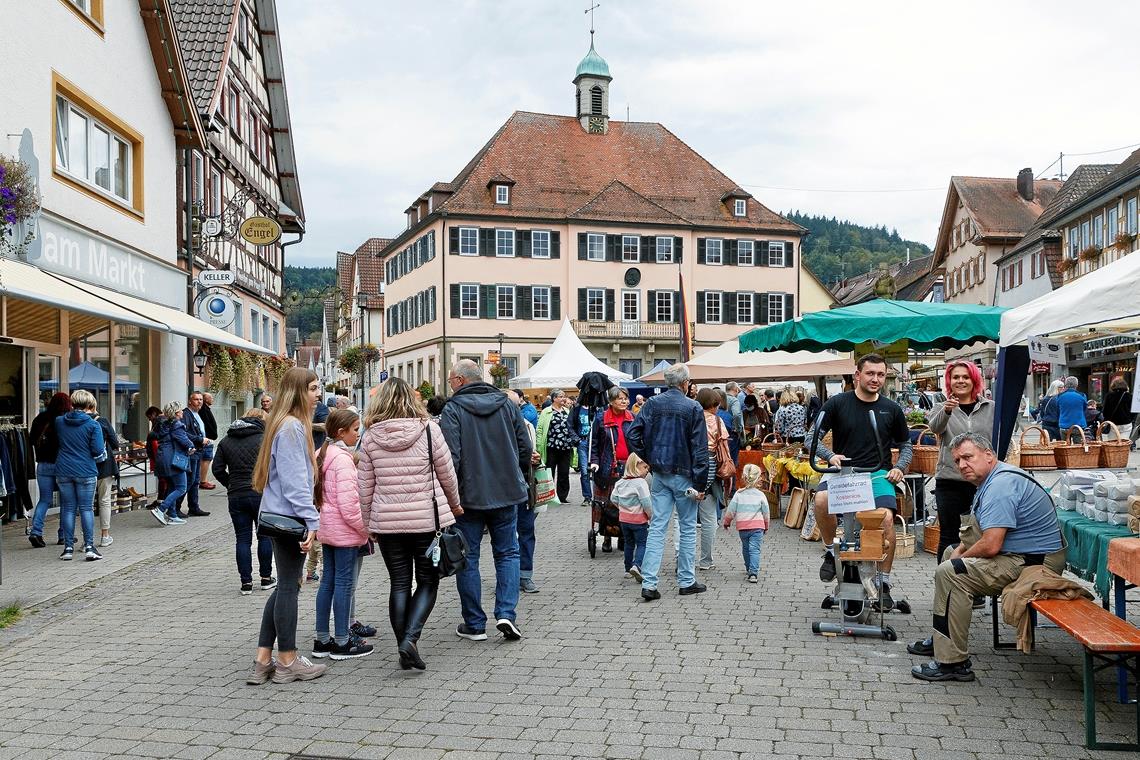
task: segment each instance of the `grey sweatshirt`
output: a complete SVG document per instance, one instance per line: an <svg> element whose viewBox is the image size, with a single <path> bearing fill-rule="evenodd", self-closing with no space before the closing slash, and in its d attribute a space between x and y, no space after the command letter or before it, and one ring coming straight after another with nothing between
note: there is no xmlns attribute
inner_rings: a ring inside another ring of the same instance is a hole
<svg viewBox="0 0 1140 760"><path fill-rule="evenodd" d="M261 510L269 513L290 516L304 520L308 529L312 531L320 530L319 513L313 502L313 451L311 438L307 435L301 421L289 417L282 425L274 436L267 483L262 497Z"/></svg>
<svg viewBox="0 0 1140 760"><path fill-rule="evenodd" d="M943 404L937 404L929 415L927 423L931 430L940 436L940 449L935 478L960 481L964 480L953 460L950 450L950 445L953 438L962 433L973 432L981 433L988 438L992 436L994 413L993 401L979 396L970 416L960 408L956 408L951 414L946 414Z"/></svg>

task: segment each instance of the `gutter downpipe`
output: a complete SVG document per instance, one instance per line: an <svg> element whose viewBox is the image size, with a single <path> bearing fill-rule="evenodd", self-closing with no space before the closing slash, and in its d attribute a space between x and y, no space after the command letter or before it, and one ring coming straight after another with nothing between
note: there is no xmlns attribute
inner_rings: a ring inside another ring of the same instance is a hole
<svg viewBox="0 0 1140 760"><path fill-rule="evenodd" d="M449 356L447 340L447 321L450 310L450 303L441 317L442 331L441 366L444 379L442 386L448 390L446 395L450 396L450 386L447 381L449 370ZM449 294L446 278L446 263L449 252L441 250L440 254L441 266L441 275L440 300L444 300ZM439 249L443 249L449 246L449 240L447 232L447 216L446 211L441 211L440 216L443 223Z"/></svg>

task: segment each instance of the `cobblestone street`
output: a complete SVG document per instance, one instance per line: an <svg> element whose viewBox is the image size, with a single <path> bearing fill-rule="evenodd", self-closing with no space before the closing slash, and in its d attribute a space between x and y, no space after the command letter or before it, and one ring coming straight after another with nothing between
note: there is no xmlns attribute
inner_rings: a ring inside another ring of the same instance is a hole
<svg viewBox="0 0 1140 760"><path fill-rule="evenodd" d="M933 557L922 553L896 563L896 597L908 596L915 614L890 616L900 640L825 638L810 633L825 588L817 579L818 547L777 523L764 543L761 584L745 584L736 533L719 530L715 569L701 574L709 593L679 598L667 559L658 603L641 602L636 582L622 578L620 554L586 553L587 509L577 505L554 509L540 517L535 579L542 592L520 599L521 642L459 640L453 632L459 617L454 580L443 580L440 598L420 645L428 672L401 671L386 633L386 576L380 557L366 562L359 597L360 615L381 630L373 656L332 664L327 676L309 683L245 686L264 594L240 597L223 494L206 498L208 533L34 607L16 627L0 632L0 660L6 716L0 727L0 758L286 758L292 753L329 757L404 760L519 758L656 758L706 760L777 757L917 759L1120 756L1084 750L1079 648L1060 631L1043 631L1032 656L989 649L989 618L977 612L973 634L976 683L927 684L912 680L905 643L928 632ZM1099 674L1098 725L1104 740L1128 739L1133 708L1115 703L1114 674ZM311 641L314 588L303 588L299 641ZM11 532L6 535L6 568L33 550ZM146 512L117 517L124 533L153 519ZM44 575L63 571L52 553L42 551ZM485 603L490 598L493 575L484 562Z"/></svg>

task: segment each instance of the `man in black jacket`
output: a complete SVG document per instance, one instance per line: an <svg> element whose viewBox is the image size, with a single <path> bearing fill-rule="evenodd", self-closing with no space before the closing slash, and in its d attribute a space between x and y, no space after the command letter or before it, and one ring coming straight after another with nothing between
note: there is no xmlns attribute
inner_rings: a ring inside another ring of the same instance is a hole
<svg viewBox="0 0 1140 760"><path fill-rule="evenodd" d="M481 605L481 583L478 562L484 526L489 531L496 571L495 615L497 628L508 641L522 638L515 621L520 585L520 557L517 533L517 509L527 501L528 491L522 473L530 465L533 448L520 410L502 391L483 381L481 369L472 360L459 360L447 378L453 394L441 413L440 425L454 462L464 514L457 517L456 527L466 539L469 549L466 567L456 575L463 620L456 630L458 636L475 641L486 640L486 615Z"/></svg>
<svg viewBox="0 0 1140 760"><path fill-rule="evenodd" d="M253 591L251 546L262 496L252 486L253 472L264 435L264 412L258 408L231 424L224 439L218 443L212 466L213 476L227 489L228 507L236 538L236 554L242 595L249 595ZM270 539L257 536L257 552L260 574L260 587L264 590L272 589L277 583L272 576L272 544Z"/></svg>
<svg viewBox="0 0 1140 760"><path fill-rule="evenodd" d="M210 464L214 457L215 442L218 438L218 430L217 423L212 413L213 395L207 392L203 394L203 404L199 412L203 425L204 436L210 441L202 449L199 478L200 482L200 488L211 490L216 487L214 483L209 481Z"/></svg>
<svg viewBox="0 0 1140 760"><path fill-rule="evenodd" d="M201 509L199 503L199 485L201 452L207 444L214 443L204 434L204 422L199 414L205 402L202 392L196 391L190 394L187 407L183 409L182 421L193 447L190 457L190 469L187 475L187 489L185 497L188 504L188 512L184 516L197 517L208 516L210 513ZM183 499L179 499L176 509L181 510Z"/></svg>

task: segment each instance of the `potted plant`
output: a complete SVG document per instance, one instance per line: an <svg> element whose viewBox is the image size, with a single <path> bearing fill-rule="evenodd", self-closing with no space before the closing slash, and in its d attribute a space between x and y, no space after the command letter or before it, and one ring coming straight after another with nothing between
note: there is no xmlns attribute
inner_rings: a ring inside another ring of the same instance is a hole
<svg viewBox="0 0 1140 760"><path fill-rule="evenodd" d="M1136 239L1136 235L1126 232L1119 232L1115 239L1115 247L1121 251L1129 251L1134 240Z"/></svg>
<svg viewBox="0 0 1140 760"><path fill-rule="evenodd" d="M491 367L490 372L495 387L502 388L506 388L508 383L509 375L509 369L505 366L501 364L497 364Z"/></svg>
<svg viewBox="0 0 1140 760"><path fill-rule="evenodd" d="M22 239L15 242L9 241L9 233L18 225L33 219L40 209L40 197L36 185L36 180L27 164L12 157L0 155L0 247L7 248L17 255L23 253L27 246L35 238L35 224L29 225Z"/></svg>
<svg viewBox="0 0 1140 760"><path fill-rule="evenodd" d="M1060 274L1064 274L1074 267L1076 263L1075 259L1064 257L1056 264L1056 271Z"/></svg>
<svg viewBox="0 0 1140 760"><path fill-rule="evenodd" d="M425 379L417 389L422 397L425 401L435 396L434 386Z"/></svg>
<svg viewBox="0 0 1140 760"><path fill-rule="evenodd" d="M1091 245L1083 250L1079 253L1079 258L1084 261L1092 261L1097 259L1101 255L1102 250L1099 246Z"/></svg>

